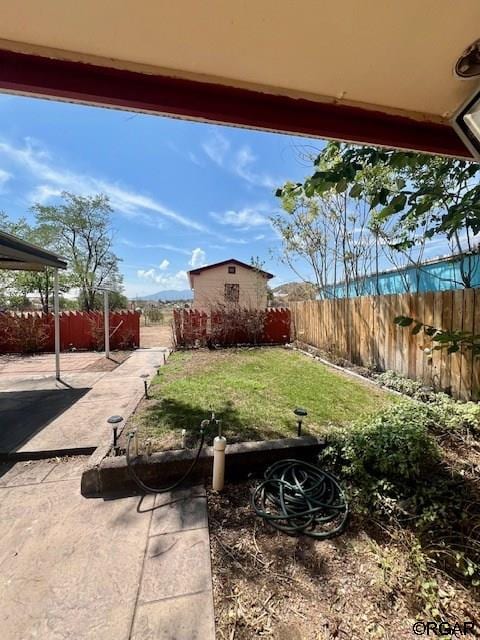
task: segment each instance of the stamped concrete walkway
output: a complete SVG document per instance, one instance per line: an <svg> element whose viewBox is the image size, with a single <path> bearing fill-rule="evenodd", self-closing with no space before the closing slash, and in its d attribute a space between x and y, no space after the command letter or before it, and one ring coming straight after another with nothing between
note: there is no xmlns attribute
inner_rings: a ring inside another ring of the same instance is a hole
<svg viewBox="0 0 480 640"><path fill-rule="evenodd" d="M135 350L126 361L110 372L71 371L62 375L62 383L58 383L53 377L32 370L32 364L26 360L22 371L12 374L2 370L0 389L2 401L0 435L0 452L15 452L23 456L56 455L72 451L93 450L112 432L106 421L109 416L116 414L127 418L137 405L144 391L143 374L154 375L158 367L163 365L168 352L166 347ZM77 362L80 357L88 358L90 354L65 354L63 359L68 371L69 356ZM38 422L43 426L35 429Z"/></svg>
<svg viewBox="0 0 480 640"><path fill-rule="evenodd" d="M67 461L43 460L0 465L0 615L2 640L214 640L215 635L206 502L204 487L195 487L174 493L140 499L136 497L106 501L85 499L79 494L80 475L86 459L74 458Z"/></svg>

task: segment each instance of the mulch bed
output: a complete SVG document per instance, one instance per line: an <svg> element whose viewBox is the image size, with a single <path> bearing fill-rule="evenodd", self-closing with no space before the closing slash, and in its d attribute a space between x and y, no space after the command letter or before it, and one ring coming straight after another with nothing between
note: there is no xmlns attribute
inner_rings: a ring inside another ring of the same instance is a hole
<svg viewBox="0 0 480 640"><path fill-rule="evenodd" d="M112 371L118 367L121 364L131 355L131 351L111 351L110 354L110 358L108 359L103 355L99 356L94 362L92 362L83 368L82 371Z"/></svg>
<svg viewBox="0 0 480 640"><path fill-rule="evenodd" d="M305 536L291 537L274 530L254 515L250 505L251 483L228 486L222 494L209 493L208 500L217 638L244 640L259 637L280 640L317 640L343 638L363 640L367 638L411 638L415 615L410 609L408 598L400 592L392 592L385 583L384 570L379 564L375 545L388 542L374 543L367 533L353 521L343 536L327 541L317 541Z"/></svg>

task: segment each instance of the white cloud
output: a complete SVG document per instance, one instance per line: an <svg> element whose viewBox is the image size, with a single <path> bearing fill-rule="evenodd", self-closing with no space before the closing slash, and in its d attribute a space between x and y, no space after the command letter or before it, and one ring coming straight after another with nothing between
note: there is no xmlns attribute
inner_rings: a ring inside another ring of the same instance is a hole
<svg viewBox="0 0 480 640"><path fill-rule="evenodd" d="M192 251L191 259L188 264L193 268L199 267L206 264L205 259L207 254L201 248L197 248Z"/></svg>
<svg viewBox="0 0 480 640"><path fill-rule="evenodd" d="M246 207L238 211L228 210L221 214L213 212L209 213L216 221L223 225L227 225L235 227L242 227L246 229L252 227L261 226L269 224L269 220L261 213L258 208L252 207Z"/></svg>
<svg viewBox="0 0 480 640"><path fill-rule="evenodd" d="M12 175L12 174L2 169L0 169L0 192L3 192L5 186L7 182L11 179Z"/></svg>
<svg viewBox="0 0 480 640"><path fill-rule="evenodd" d="M191 251L183 248L172 245L161 243L140 243L134 242L124 238L122 238L118 241L122 244L129 247L137 249L162 249L166 251L170 251L180 253L184 255L191 256Z"/></svg>
<svg viewBox="0 0 480 640"><path fill-rule="evenodd" d="M183 270L180 270L175 273L171 274L158 273L155 269L143 270L141 269L137 271L137 277L155 283L157 291L172 290L181 290L189 288L187 272Z"/></svg>
<svg viewBox="0 0 480 640"><path fill-rule="evenodd" d="M187 155L188 159L194 164L200 167L204 167L204 165L200 160L194 153L190 151Z"/></svg>
<svg viewBox="0 0 480 640"><path fill-rule="evenodd" d="M244 180L250 185L267 188L271 190L283 184L285 180L273 177L267 173L257 171L254 166L257 161L257 159L248 145L243 146L235 152L231 149L230 142L216 130L212 137L202 145L202 149L211 160L220 167L224 167L230 172Z"/></svg>
<svg viewBox="0 0 480 640"><path fill-rule="evenodd" d="M215 131L212 137L206 142L202 144L202 148L205 153L213 162L219 166L223 166L226 155L230 147L229 141L217 131Z"/></svg>
<svg viewBox="0 0 480 640"><path fill-rule="evenodd" d="M152 278L152 280L155 276L156 271L152 268L148 270L145 270L141 269L137 270L137 276L141 278L145 278L147 279Z"/></svg>
<svg viewBox="0 0 480 640"><path fill-rule="evenodd" d="M264 234L260 234L254 237L255 242L256 241L260 241L264 239L265 239L265 235Z"/></svg>
<svg viewBox="0 0 480 640"><path fill-rule="evenodd" d="M33 202L41 204L45 204L52 198L58 197L62 194L62 189L55 188L48 185L38 185L30 194L29 199Z"/></svg>
<svg viewBox="0 0 480 640"><path fill-rule="evenodd" d="M244 146L236 153L233 162L233 169L234 173L252 185L273 189L284 183L279 179L275 179L268 174L255 172L253 166L257 160L248 146Z"/></svg>
<svg viewBox="0 0 480 640"><path fill-rule="evenodd" d="M52 198L58 197L62 191L69 191L82 195L89 195L102 192L108 196L113 209L125 217L155 228L162 228L166 220L195 231L215 237L226 243L243 244L243 241L227 237L186 216L166 206L154 198L127 188L117 183L88 175L73 172L67 169L56 169L49 153L36 141L26 138L24 146L18 147L4 141L0 141L0 154L29 173L39 183L29 195L30 202L46 203ZM170 248L166 245L157 245L148 248L164 248L190 255L190 251Z"/></svg>
<svg viewBox="0 0 480 640"><path fill-rule="evenodd" d="M227 244L234 244L243 245L248 244L248 240L239 238L240 239L228 238L223 238L224 242Z"/></svg>
<svg viewBox="0 0 480 640"><path fill-rule="evenodd" d="M160 216L188 228L198 231L209 232L203 225L167 207L157 200L146 195L125 188L116 183L54 167L48 153L28 138L24 147L17 147L5 142L0 142L0 153L31 173L31 175L42 182L31 194L30 199L39 199L45 202L51 197L57 196L64 190L86 195L101 192L108 194L113 209L130 218L138 218L149 224L159 226L159 221L156 216Z"/></svg>
<svg viewBox="0 0 480 640"><path fill-rule="evenodd" d="M159 269L163 271L169 268L170 262L166 259L165 259L160 263L159 268Z"/></svg>

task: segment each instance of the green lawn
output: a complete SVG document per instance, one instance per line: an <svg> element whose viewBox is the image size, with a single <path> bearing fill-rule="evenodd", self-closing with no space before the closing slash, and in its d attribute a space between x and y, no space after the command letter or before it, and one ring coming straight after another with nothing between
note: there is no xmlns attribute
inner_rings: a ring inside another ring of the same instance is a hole
<svg viewBox="0 0 480 640"><path fill-rule="evenodd" d="M292 412L297 405L308 409L308 417L304 423L304 433L320 433L330 426L346 424L364 414L372 412L393 401L393 397L384 391L341 374L299 353L280 348L257 348L236 350L175 352L152 383L151 391L152 399L143 402L133 419L141 438L153 438L156 449L178 447L182 428L197 435L200 422L213 410L222 421L224 433L229 442L277 438L296 435L295 417ZM210 430L207 439L214 434Z"/></svg>

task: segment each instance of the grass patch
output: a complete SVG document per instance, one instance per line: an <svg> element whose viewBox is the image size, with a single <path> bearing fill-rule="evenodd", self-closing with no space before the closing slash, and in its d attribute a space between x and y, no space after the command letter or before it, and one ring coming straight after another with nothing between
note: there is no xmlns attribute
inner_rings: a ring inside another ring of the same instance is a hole
<svg viewBox="0 0 480 640"><path fill-rule="evenodd" d="M144 402L134 419L141 436L154 439L156 447L167 448L177 446L182 428L197 435L200 422L213 410L222 421L224 432L229 442L287 437L296 435L295 419L292 411L297 406L305 407L309 411L305 424L305 433L320 434L330 425L341 426L392 402L393 398L390 394L336 372L295 352L280 348L257 348L214 351L204 350L174 353L153 382L151 389L152 400ZM215 435L211 431L206 438Z"/></svg>

